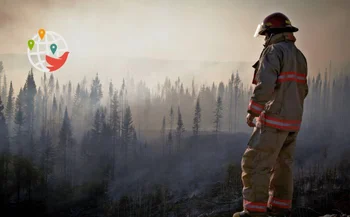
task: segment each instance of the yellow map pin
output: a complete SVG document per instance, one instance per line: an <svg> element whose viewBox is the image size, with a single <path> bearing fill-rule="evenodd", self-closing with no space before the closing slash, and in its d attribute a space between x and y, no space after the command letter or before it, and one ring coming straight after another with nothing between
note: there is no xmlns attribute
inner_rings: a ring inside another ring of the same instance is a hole
<svg viewBox="0 0 350 217"><path fill-rule="evenodd" d="M43 39L45 35L45 30L43 29L39 29L38 33L41 39Z"/></svg>

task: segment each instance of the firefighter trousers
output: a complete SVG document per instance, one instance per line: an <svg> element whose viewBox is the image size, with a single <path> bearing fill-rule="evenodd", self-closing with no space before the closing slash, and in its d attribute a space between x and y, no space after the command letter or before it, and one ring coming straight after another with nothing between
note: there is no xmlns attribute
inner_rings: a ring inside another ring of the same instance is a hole
<svg viewBox="0 0 350 217"><path fill-rule="evenodd" d="M296 139L298 132L291 132L283 131L265 126L261 126L261 128L255 127L250 139L246 150L243 155L241 164L242 168L243 196L243 204L244 210L252 216L258 216L263 215L267 212L267 208L271 209L275 212L282 212L291 208L293 192L293 175L292 171L294 150L296 143Z"/></svg>

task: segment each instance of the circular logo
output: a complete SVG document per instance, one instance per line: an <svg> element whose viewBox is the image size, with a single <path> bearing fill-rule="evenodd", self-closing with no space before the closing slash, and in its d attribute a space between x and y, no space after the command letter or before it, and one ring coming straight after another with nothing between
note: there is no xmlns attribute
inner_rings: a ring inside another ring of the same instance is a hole
<svg viewBox="0 0 350 217"><path fill-rule="evenodd" d="M28 42L27 56L32 66L40 71L45 72L52 72L57 70L61 68L65 63L68 57L69 52L68 50L68 46L66 42L62 36L57 33L50 31L45 31L44 29L40 29L37 34L32 37Z"/></svg>

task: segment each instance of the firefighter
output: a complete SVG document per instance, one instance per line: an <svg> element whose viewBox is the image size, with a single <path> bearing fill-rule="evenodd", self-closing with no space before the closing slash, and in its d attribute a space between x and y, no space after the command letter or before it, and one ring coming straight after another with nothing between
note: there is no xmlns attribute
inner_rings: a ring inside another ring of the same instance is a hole
<svg viewBox="0 0 350 217"><path fill-rule="evenodd" d="M253 65L254 73L253 83L255 87L248 107L246 120L248 125L254 129L242 158L242 162L243 204L243 211L235 213L232 217L278 216L290 216L293 191L293 177L292 172L294 151L296 144L296 140L302 120L304 100L308 93L307 76L307 60L295 44L296 39L293 33L298 31L297 27L292 26L291 22L283 13L273 13L265 18L263 23L258 25L255 36L265 36L264 48L258 61Z"/></svg>

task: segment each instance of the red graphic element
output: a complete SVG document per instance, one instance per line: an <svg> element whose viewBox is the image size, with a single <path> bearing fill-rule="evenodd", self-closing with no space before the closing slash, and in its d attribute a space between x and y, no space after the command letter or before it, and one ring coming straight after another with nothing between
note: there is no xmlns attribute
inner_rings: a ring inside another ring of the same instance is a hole
<svg viewBox="0 0 350 217"><path fill-rule="evenodd" d="M63 66L67 59L69 52L65 52L61 57L57 58L57 59L46 55L46 62L51 66L47 66L47 67L50 71L51 72L57 70Z"/></svg>

